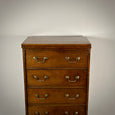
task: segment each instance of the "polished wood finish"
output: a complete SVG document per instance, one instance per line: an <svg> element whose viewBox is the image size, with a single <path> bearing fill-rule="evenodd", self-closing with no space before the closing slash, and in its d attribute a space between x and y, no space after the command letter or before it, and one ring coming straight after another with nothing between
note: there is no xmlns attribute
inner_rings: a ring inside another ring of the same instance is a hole
<svg viewBox="0 0 115 115"><path fill-rule="evenodd" d="M79 86L84 87L86 87L86 82L87 70L78 70L74 69L72 70L68 69L70 70L27 70L27 79L28 87L32 87L31 88L42 86L47 88L49 85L50 89L53 85L54 88L55 86L60 87L65 87L63 86L68 87L70 86L75 87ZM44 81L40 81L45 79L44 78L44 76L49 76L47 77L49 78ZM79 79L77 80L74 78L77 76L79 76ZM69 80L65 78L67 77L65 76L69 76L70 78ZM40 77L38 78L40 79L35 79L34 76Z"/></svg>
<svg viewBox="0 0 115 115"><path fill-rule="evenodd" d="M78 111L78 115L86 115L85 112L86 109L84 105L80 106L82 105L77 106L79 105L72 104L66 105L62 104L58 105L60 104L56 105L57 104L53 105L55 104L51 105L52 104L48 105L44 104L46 105L36 105L38 106L33 105L35 106L31 105L29 106L29 110L28 114L31 115L35 115L35 112L39 112L40 115L44 115L45 112L48 112L48 115L66 115L65 112L68 112L69 114L70 115L74 115L76 111L77 113Z"/></svg>
<svg viewBox="0 0 115 115"><path fill-rule="evenodd" d="M87 99L86 104L86 115L88 115L88 106L89 94L89 81L90 69L90 53L91 49L89 49L88 62L88 72L87 77L86 81L87 79L86 88L87 88L86 92L87 96L86 94L86 101Z"/></svg>
<svg viewBox="0 0 115 115"><path fill-rule="evenodd" d="M74 115L76 111L80 114L77 115L88 115L88 104L89 82L89 77L90 55L90 51L91 45L87 39L86 37L80 36L47 36L36 36L34 37L29 37L22 43L23 53L24 74L25 92L25 97L26 115L36 115L35 111L36 112L37 112L41 115L45 115L44 111L45 112L48 112L48 115L66 115L65 112L69 112L69 115ZM47 57L46 61L43 57ZM70 57L68 61L66 57ZM79 60L76 59L80 56ZM76 76L80 76L76 78L75 79Z"/></svg>
<svg viewBox="0 0 115 115"><path fill-rule="evenodd" d="M24 49L22 50L23 56L23 63L24 77L24 84L25 98L25 115L28 115L27 110L28 112L28 101L27 88L27 77L26 72L27 74L26 69L26 50Z"/></svg>
<svg viewBox="0 0 115 115"><path fill-rule="evenodd" d="M72 103L81 104L85 104L86 102L86 89L76 89L78 90L74 89L69 89L63 88L65 89L28 89L28 101L29 105L31 103L40 103L38 104L43 103ZM44 98L45 93L46 94L48 94L48 97L45 99L41 99L39 98ZM68 98L64 95L69 94L70 96L70 98ZM40 97L35 97L35 94L38 94L39 96ZM79 97L75 97L77 93L78 95L79 93Z"/></svg>
<svg viewBox="0 0 115 115"><path fill-rule="evenodd" d="M88 51L86 50L74 50L76 51L68 50L62 50L64 49L60 50L39 50L35 49L37 50L26 50L26 64L27 68L30 67L44 67L46 68L51 67L55 68L53 67L74 67L72 68L77 67L81 68L85 67L84 68L88 66L88 62L87 59L88 61L87 55L88 57ZM37 58L41 59L42 62L43 57L47 57L48 58L44 64L42 63L37 63L37 61L33 59L33 57L37 57ZM73 61L71 62L75 61L76 57L80 57L80 60L78 62L74 63L70 63L64 58L66 57L70 57L70 61Z"/></svg>
<svg viewBox="0 0 115 115"><path fill-rule="evenodd" d="M86 37L80 36L31 36L27 38L22 44L22 48L30 48L28 49L33 48L31 49L36 48L40 48L44 49L44 48L48 49L57 48L55 49L59 48L63 48L66 49L64 48L69 49L67 48L72 49L78 48L82 49L80 48L84 49L91 48L91 44L90 43L87 39Z"/></svg>

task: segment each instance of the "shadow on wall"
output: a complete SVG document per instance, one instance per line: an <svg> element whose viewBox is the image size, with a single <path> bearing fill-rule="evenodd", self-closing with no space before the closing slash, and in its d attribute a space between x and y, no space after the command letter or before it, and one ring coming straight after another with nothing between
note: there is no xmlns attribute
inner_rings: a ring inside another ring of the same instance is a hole
<svg viewBox="0 0 115 115"><path fill-rule="evenodd" d="M115 99L114 100L115 96L115 40L103 39L92 37L88 37L90 42L91 42L92 46L91 51L91 57L90 74L90 81L89 103L89 115L114 115Z"/></svg>

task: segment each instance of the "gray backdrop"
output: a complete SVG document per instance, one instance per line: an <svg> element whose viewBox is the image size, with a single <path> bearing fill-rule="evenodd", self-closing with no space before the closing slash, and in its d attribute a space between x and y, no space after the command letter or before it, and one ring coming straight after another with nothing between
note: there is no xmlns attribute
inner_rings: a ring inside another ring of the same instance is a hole
<svg viewBox="0 0 115 115"><path fill-rule="evenodd" d="M21 43L27 36L32 35L83 35L87 36L92 44L91 57L90 81L89 104L89 115L114 115L115 110L115 49L115 0L0 0L0 115L25 115L24 102L24 92L23 73L22 56Z"/></svg>

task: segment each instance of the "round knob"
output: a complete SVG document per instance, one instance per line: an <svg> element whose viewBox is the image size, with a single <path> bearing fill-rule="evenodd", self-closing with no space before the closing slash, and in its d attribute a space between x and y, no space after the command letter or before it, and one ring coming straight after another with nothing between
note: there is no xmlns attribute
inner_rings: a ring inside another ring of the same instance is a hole
<svg viewBox="0 0 115 115"><path fill-rule="evenodd" d="M34 76L35 79L39 79L38 76Z"/></svg>
<svg viewBox="0 0 115 115"><path fill-rule="evenodd" d="M39 115L39 111L38 113L36 110L35 115Z"/></svg>
<svg viewBox="0 0 115 115"><path fill-rule="evenodd" d="M69 112L67 111L65 111L65 115L69 115Z"/></svg>
<svg viewBox="0 0 115 115"><path fill-rule="evenodd" d="M69 94L65 94L65 97L69 97Z"/></svg>
<svg viewBox="0 0 115 115"><path fill-rule="evenodd" d="M75 112L74 115L78 115L78 112Z"/></svg>
<svg viewBox="0 0 115 115"><path fill-rule="evenodd" d="M48 79L48 76L44 76L44 79Z"/></svg>
<svg viewBox="0 0 115 115"><path fill-rule="evenodd" d="M80 77L81 76L76 76L75 78L77 81Z"/></svg>
<svg viewBox="0 0 115 115"><path fill-rule="evenodd" d="M45 94L44 97L47 98L48 96L48 94Z"/></svg>
<svg viewBox="0 0 115 115"><path fill-rule="evenodd" d="M71 58L69 57L65 57L66 60L69 60Z"/></svg>
<svg viewBox="0 0 115 115"><path fill-rule="evenodd" d="M80 60L80 57L77 57L77 60Z"/></svg>
<svg viewBox="0 0 115 115"><path fill-rule="evenodd" d="M34 94L36 95L34 96L38 98L40 96L38 94Z"/></svg>
<svg viewBox="0 0 115 115"><path fill-rule="evenodd" d="M79 94L76 94L76 98L80 97L79 96Z"/></svg>
<svg viewBox="0 0 115 115"><path fill-rule="evenodd" d="M66 79L69 79L69 76L65 76Z"/></svg>
<svg viewBox="0 0 115 115"><path fill-rule="evenodd" d="M32 58L36 60L37 58L38 57L34 57Z"/></svg>
<svg viewBox="0 0 115 115"><path fill-rule="evenodd" d="M45 115L48 115L48 112L45 112Z"/></svg>
<svg viewBox="0 0 115 115"><path fill-rule="evenodd" d="M49 57L44 57L44 60L47 60L48 58Z"/></svg>

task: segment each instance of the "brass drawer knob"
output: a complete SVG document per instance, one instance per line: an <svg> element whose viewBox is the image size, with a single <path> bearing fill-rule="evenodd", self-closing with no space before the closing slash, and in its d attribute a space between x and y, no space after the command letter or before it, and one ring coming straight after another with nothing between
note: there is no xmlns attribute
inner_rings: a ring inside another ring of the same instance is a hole
<svg viewBox="0 0 115 115"><path fill-rule="evenodd" d="M38 94L34 94L36 95L34 96L38 98L40 96Z"/></svg>
<svg viewBox="0 0 115 115"><path fill-rule="evenodd" d="M75 60L76 61L72 61L71 62L70 57L65 57L66 60L70 63L77 63L80 59L80 57L76 57Z"/></svg>
<svg viewBox="0 0 115 115"><path fill-rule="evenodd" d="M78 115L80 113L76 112L75 111L74 115Z"/></svg>
<svg viewBox="0 0 115 115"><path fill-rule="evenodd" d="M65 98L66 97L70 100L74 100L78 98L79 98L80 95L78 94L74 95L76 96L72 98L72 96L71 98L69 94L65 94Z"/></svg>
<svg viewBox="0 0 115 115"><path fill-rule="evenodd" d="M40 98L38 94L35 94L35 98L36 97L41 100L45 100L48 96L48 94L45 94L43 98Z"/></svg>
<svg viewBox="0 0 115 115"><path fill-rule="evenodd" d="M75 76L75 78L77 81L80 77L81 76Z"/></svg>
<svg viewBox="0 0 115 115"><path fill-rule="evenodd" d="M33 59L38 63L45 63L46 61L47 59L48 61L48 57L39 58L34 56Z"/></svg>
<svg viewBox="0 0 115 115"><path fill-rule="evenodd" d="M73 83L77 82L80 78L80 76L75 76L75 80L70 80L70 77L69 76L65 76L65 77L68 81L69 82L73 82Z"/></svg>
<svg viewBox="0 0 115 115"><path fill-rule="evenodd" d="M78 98L79 96L79 94L75 94L77 95L74 97Z"/></svg>
<svg viewBox="0 0 115 115"><path fill-rule="evenodd" d="M38 80L39 79L38 76L34 76L34 79Z"/></svg>
<svg viewBox="0 0 115 115"><path fill-rule="evenodd" d="M44 97L47 98L48 96L48 94L45 94Z"/></svg>
<svg viewBox="0 0 115 115"><path fill-rule="evenodd" d="M48 80L48 76L44 76L44 79L43 80L39 80L39 77L38 76L34 76L34 80L35 79L40 82L44 82L47 78Z"/></svg>
<svg viewBox="0 0 115 115"><path fill-rule="evenodd" d="M45 115L48 115L48 112L44 112Z"/></svg>
<svg viewBox="0 0 115 115"><path fill-rule="evenodd" d="M65 115L69 115L69 112L67 111L65 111Z"/></svg>
<svg viewBox="0 0 115 115"><path fill-rule="evenodd" d="M71 96L69 94L65 94L65 97L69 98Z"/></svg>
<svg viewBox="0 0 115 115"><path fill-rule="evenodd" d="M39 115L39 111L38 113L36 110L35 115Z"/></svg>

